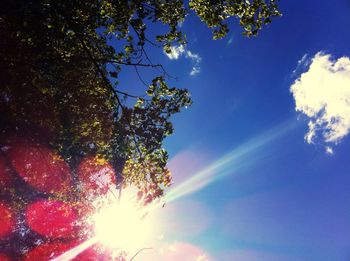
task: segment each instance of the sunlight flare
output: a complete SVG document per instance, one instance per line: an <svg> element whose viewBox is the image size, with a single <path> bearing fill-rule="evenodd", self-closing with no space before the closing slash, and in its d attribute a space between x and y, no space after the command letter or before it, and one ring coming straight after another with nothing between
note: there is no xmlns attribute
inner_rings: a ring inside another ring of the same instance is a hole
<svg viewBox="0 0 350 261"><path fill-rule="evenodd" d="M258 158L257 152L286 133L290 130L296 127L295 121L288 121L267 131L247 142L241 145L193 175L189 178L168 192L162 201L157 201L152 203L146 207L138 205L135 195L129 191L125 191L120 201L114 196L118 193L109 193L109 197L100 198L98 201L94 202L96 211L91 217L91 221L94 228L95 237L81 245L69 251L53 261L63 261L62 256L73 256L68 252L72 252L76 255L88 248L92 242L97 242L102 244L113 251L125 251L129 253L136 252L141 249L151 247L155 237L158 233L156 223L156 219L147 217L149 213L163 205L164 201L169 203L189 194L193 193L205 187L216 180L230 174L238 169L249 165Z"/></svg>
<svg viewBox="0 0 350 261"><path fill-rule="evenodd" d="M151 218L145 217L148 213L142 205L138 204L133 192L124 189L123 194L119 201L116 197L116 191L112 191L103 197L101 197L93 203L95 211L92 215L85 220L86 223L90 224L93 231L94 236L50 261L67 261L71 260L91 247L96 244L100 245L108 251L108 253L115 257L134 254L141 249L149 248L153 247L157 234L156 220Z"/></svg>
<svg viewBox="0 0 350 261"><path fill-rule="evenodd" d="M212 182L232 173L238 169L244 167L249 166L252 162L258 158L257 152L292 129L296 127L296 120L291 119L261 134L233 150L196 173L186 180L167 192L164 199L166 202L170 202L187 195L195 192L205 187Z"/></svg>
<svg viewBox="0 0 350 261"><path fill-rule="evenodd" d="M94 215L93 219L96 236L99 242L113 249L120 249L124 251L135 251L148 245L151 240L151 236L155 229L155 226L147 219L142 217L144 214L143 209L135 205L134 201L122 201L114 203L104 208L99 212Z"/></svg>
<svg viewBox="0 0 350 261"><path fill-rule="evenodd" d="M81 253L92 246L97 242L97 238L93 238L88 240L87 240L73 248L67 251L61 255L55 258L50 260L51 261L67 261L71 260L76 257Z"/></svg>

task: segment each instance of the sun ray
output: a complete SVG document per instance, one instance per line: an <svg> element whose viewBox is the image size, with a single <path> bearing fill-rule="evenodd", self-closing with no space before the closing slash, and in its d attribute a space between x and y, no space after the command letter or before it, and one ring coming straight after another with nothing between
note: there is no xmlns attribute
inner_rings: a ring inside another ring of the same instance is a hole
<svg viewBox="0 0 350 261"><path fill-rule="evenodd" d="M169 202L173 201L179 198L195 192L207 186L211 183L227 175L231 174L238 169L249 165L257 158L256 153L258 150L263 148L273 141L285 134L289 131L297 126L296 121L291 119L263 133L238 147L212 163L195 174L166 193L164 201Z"/></svg>
<svg viewBox="0 0 350 261"><path fill-rule="evenodd" d="M74 258L98 242L98 238L97 237L93 237L95 238L92 238L83 242L75 247L67 251L59 256L55 258L50 260L51 261L68 261Z"/></svg>
<svg viewBox="0 0 350 261"><path fill-rule="evenodd" d="M285 134L290 130L296 127L295 120L290 120L278 125L245 143L228 153L175 187L168 192L162 201L154 202L145 207L135 207L136 197L131 194L124 194L121 201L114 199L112 204L97 207L95 215L91 217L95 228L96 236L84 242L51 261L63 261L70 260L93 245L98 242L108 247L125 250L129 252L144 248L148 242L150 234L156 234L154 224L145 223L143 218L145 214L163 205L164 201L168 203L195 192L207 186L211 183L227 175L229 175L236 170L250 165L257 157L256 153L275 140ZM109 198L107 201L111 202Z"/></svg>

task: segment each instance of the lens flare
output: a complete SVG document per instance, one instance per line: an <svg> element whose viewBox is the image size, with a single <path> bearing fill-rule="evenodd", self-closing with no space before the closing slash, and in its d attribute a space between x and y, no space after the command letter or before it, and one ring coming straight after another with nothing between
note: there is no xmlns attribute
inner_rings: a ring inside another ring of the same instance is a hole
<svg viewBox="0 0 350 261"><path fill-rule="evenodd" d="M101 211L94 215L93 219L96 236L99 242L113 249L120 249L124 251L131 252L136 251L150 243L152 235L155 231L155 225L149 222L149 219L142 218L144 214L140 208L136 206L134 202L130 201L123 201L119 202L115 202L109 206L105 207Z"/></svg>
<svg viewBox="0 0 350 261"><path fill-rule="evenodd" d="M95 213L85 221L94 229L94 236L77 246L64 253L58 257L50 261L67 261L72 259L80 254L92 246L96 244L106 247L111 255L117 257L126 254L132 254L137 252L141 249L148 248L152 248L154 243L157 238L157 232L156 219L145 217L147 209L137 204L135 193L130 190L123 190L123 196L118 200L115 196L118 191L114 190L93 202Z"/></svg>
<svg viewBox="0 0 350 261"><path fill-rule="evenodd" d="M153 210L163 205L163 201L171 202L201 189L220 178L230 174L239 168L250 165L257 157L257 152L292 129L297 126L294 120L289 120L265 132L228 153L200 171L194 174L188 179L171 190L168 191L162 202L154 202L146 207L137 206L135 196L128 197L128 193L124 194L119 202L115 197L116 193L109 193L113 199L104 200L103 203L97 201L96 214L92 216L92 221L96 236L80 245L70 250L59 257L50 261L64 261L69 260L85 250L92 245L98 242L112 249L132 253L151 246L159 233L157 229L157 219L144 216Z"/></svg>
<svg viewBox="0 0 350 261"><path fill-rule="evenodd" d="M164 201L169 202L173 201L179 198L195 192L203 188L218 179L231 174L238 169L251 165L258 157L257 152L278 138L297 126L296 121L291 119L265 132L245 143L244 143L206 167L194 174L189 178L166 193Z"/></svg>
<svg viewBox="0 0 350 261"><path fill-rule="evenodd" d="M93 238L88 240L87 240L78 245L71 249L65 252L59 256L50 260L51 261L68 261L73 259L86 250L92 246L96 243L97 243L97 238Z"/></svg>

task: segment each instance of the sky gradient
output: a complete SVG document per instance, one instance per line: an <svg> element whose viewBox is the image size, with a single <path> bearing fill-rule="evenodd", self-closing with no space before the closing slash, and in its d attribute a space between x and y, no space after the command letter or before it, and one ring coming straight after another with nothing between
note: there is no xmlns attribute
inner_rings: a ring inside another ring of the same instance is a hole
<svg viewBox="0 0 350 261"><path fill-rule="evenodd" d="M194 104L174 118L175 134L166 140L166 147L171 155L170 167L174 176L174 190L178 185L181 196L168 203L161 213L164 217L164 238L168 251L161 257L165 260L276 261L302 260L315 261L350 261L350 166L349 155L350 141L347 116L349 111L350 67L345 58L338 74L335 64L340 57L350 57L350 31L347 27L350 23L350 2L345 0L335 1L296 1L280 1L280 6L283 16L276 19L255 38L248 39L241 36L241 29L232 21L232 29L227 37L220 41L212 41L210 31L194 16L189 16L182 27L187 35L188 43L187 48L177 47L171 57L159 54L159 50L150 50L151 54L164 64L168 72L177 77L171 84L190 89ZM337 122L342 124L344 135L330 141L324 134L339 130L333 128ZM309 121L315 122L318 134L312 139L303 139L310 130ZM304 96L291 93L291 86L300 78L299 90L307 92ZM329 67L317 66L318 58L323 58ZM303 81L302 74L310 72L310 81ZM296 112L296 101L301 105ZM126 73L125 79L131 80ZM309 65L314 65L312 72Z"/></svg>

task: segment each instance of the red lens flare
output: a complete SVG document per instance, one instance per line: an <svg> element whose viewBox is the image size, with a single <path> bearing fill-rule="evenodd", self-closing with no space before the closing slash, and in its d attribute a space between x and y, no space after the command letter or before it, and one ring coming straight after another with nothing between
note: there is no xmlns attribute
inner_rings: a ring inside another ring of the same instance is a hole
<svg viewBox="0 0 350 261"><path fill-rule="evenodd" d="M57 154L50 149L46 147L32 143L22 144L17 144L12 145L8 154L12 164L16 171L23 179L23 180L36 189L41 192L58 194L61 193L67 194L72 184L72 176L68 164Z"/></svg>
<svg viewBox="0 0 350 261"><path fill-rule="evenodd" d="M82 187L81 190L85 196L89 195L96 196L104 195L108 193L109 189L115 187L116 181L116 177L115 172L113 168L108 162L102 161L95 157L91 156L83 159L79 165L77 173L78 173L78 178Z"/></svg>
<svg viewBox="0 0 350 261"><path fill-rule="evenodd" d="M32 230L44 236L51 238L68 238L73 236L77 229L76 223L77 219L77 215L73 208L67 203L61 201L55 200L40 200L35 202L28 206L25 214L27 223Z"/></svg>
<svg viewBox="0 0 350 261"><path fill-rule="evenodd" d="M4 203L0 202L0 239L3 239L14 231L15 227L15 217L14 215L8 206Z"/></svg>
<svg viewBox="0 0 350 261"><path fill-rule="evenodd" d="M3 254L0 253L0 261L12 261L12 259L10 259L7 255Z"/></svg>

